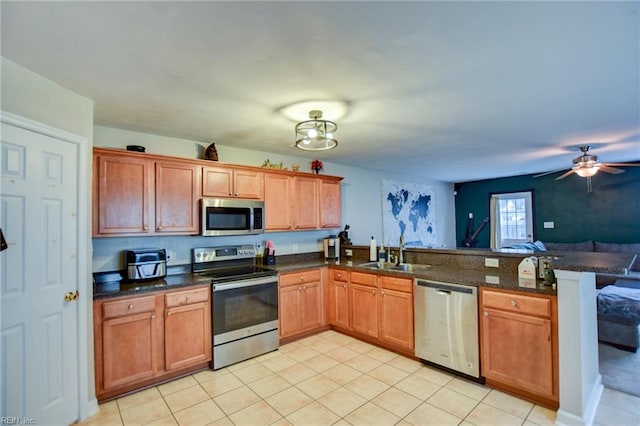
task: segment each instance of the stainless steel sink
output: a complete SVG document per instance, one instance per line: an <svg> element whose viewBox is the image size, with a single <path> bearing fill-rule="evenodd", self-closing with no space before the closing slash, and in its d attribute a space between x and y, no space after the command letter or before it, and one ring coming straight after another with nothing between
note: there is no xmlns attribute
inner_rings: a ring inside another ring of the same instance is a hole
<svg viewBox="0 0 640 426"><path fill-rule="evenodd" d="M406 272L418 271L430 268L430 265L420 264L410 264L406 263L398 264L378 262L369 262L358 265L360 267L382 270L407 271Z"/></svg>

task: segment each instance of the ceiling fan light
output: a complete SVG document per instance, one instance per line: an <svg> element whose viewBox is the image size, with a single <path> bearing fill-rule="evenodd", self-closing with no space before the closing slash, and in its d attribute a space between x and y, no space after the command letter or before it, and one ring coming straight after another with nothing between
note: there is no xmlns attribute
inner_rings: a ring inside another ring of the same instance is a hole
<svg viewBox="0 0 640 426"><path fill-rule="evenodd" d="M575 166L574 171L578 176L583 177L589 177L593 176L598 172L601 165L601 164L597 163L581 167L576 167Z"/></svg>

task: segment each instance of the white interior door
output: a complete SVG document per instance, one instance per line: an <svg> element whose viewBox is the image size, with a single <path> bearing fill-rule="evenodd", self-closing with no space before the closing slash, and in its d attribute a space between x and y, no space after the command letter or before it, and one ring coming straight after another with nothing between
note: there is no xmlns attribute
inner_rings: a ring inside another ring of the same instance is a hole
<svg viewBox="0 0 640 426"><path fill-rule="evenodd" d="M78 147L72 143L3 123L0 164L2 176L0 223L9 247L0 253L1 317L1 415L32 419L37 424L69 424L78 419L78 304L74 301L65 301L65 293L78 291L78 265L77 261L78 239Z"/></svg>

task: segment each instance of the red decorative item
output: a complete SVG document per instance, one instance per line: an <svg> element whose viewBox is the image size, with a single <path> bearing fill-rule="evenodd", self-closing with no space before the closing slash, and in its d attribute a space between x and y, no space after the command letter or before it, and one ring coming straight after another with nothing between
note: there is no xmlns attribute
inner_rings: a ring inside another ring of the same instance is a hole
<svg viewBox="0 0 640 426"><path fill-rule="evenodd" d="M311 168L317 175L322 169L323 171L323 165L322 161L318 160L313 160L311 163Z"/></svg>

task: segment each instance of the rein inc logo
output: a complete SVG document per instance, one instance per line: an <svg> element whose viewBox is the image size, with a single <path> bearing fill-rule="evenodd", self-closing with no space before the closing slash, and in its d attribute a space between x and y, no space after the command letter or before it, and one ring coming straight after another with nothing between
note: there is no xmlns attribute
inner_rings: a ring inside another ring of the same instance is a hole
<svg viewBox="0 0 640 426"><path fill-rule="evenodd" d="M0 425L33 425L37 424L35 419L27 417L9 416L2 416L0 419Z"/></svg>

